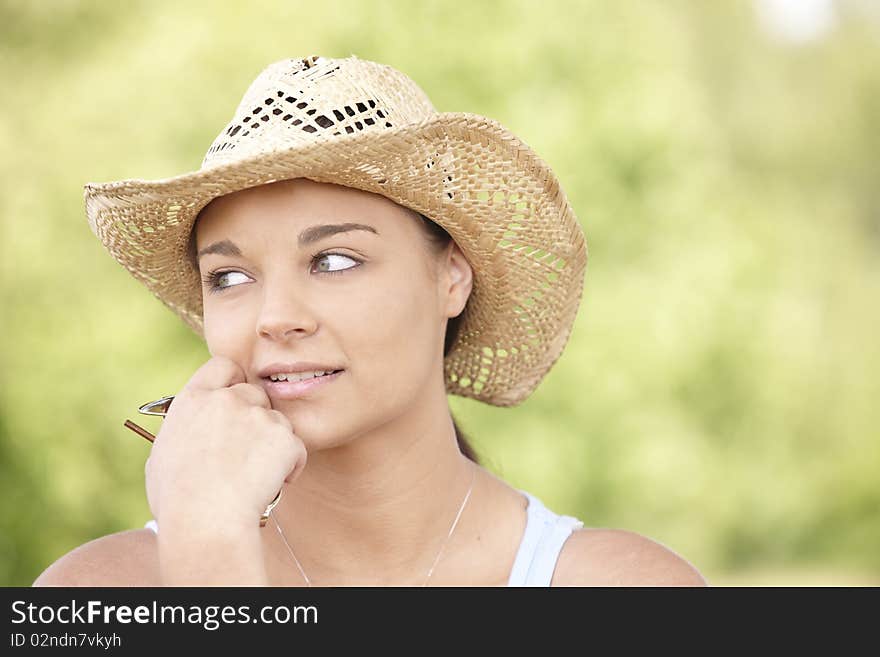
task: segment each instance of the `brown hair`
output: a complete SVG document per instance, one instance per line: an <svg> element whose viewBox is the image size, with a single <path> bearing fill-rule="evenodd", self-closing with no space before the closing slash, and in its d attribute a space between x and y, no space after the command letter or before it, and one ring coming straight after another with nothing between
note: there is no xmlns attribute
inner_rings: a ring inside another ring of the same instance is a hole
<svg viewBox="0 0 880 657"><path fill-rule="evenodd" d="M432 221L420 213L416 214L421 220L420 224L429 243L434 253L438 254L447 248L452 239L451 235L440 225ZM444 357L448 354L458 335L462 319L467 306L465 306L465 310L457 316L448 319L444 341ZM466 436L459 427L454 416L450 411L452 421L458 445L462 454L475 463L479 464L478 456L469 443Z"/></svg>
<svg viewBox="0 0 880 657"><path fill-rule="evenodd" d="M452 239L451 235L440 225L432 221L420 213L415 213L420 220L420 224L432 253L438 255L447 248ZM450 415L459 449L464 456L479 465L479 459L475 451L472 447L450 411ZM444 357L448 354L458 335L464 311L457 316L448 319L444 341ZM187 257L195 272L200 272L196 255L196 234L194 222L190 235L187 248Z"/></svg>

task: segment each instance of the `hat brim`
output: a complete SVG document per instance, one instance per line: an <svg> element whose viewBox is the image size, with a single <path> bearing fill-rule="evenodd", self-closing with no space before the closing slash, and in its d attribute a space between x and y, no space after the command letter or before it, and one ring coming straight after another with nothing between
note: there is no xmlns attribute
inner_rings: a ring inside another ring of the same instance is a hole
<svg viewBox="0 0 880 657"><path fill-rule="evenodd" d="M185 256L190 233L199 211L216 197L270 182L299 177L356 188L381 195L423 214L447 229L473 267L473 287L456 342L444 362L447 392L498 406L514 406L529 396L558 358L567 343L581 299L588 248L583 232L554 173L530 147L493 119L466 113L439 113L416 124L329 138L252 156L168 178L153 180L133 179L84 185L85 207L91 229L115 259L203 338L201 281Z"/></svg>

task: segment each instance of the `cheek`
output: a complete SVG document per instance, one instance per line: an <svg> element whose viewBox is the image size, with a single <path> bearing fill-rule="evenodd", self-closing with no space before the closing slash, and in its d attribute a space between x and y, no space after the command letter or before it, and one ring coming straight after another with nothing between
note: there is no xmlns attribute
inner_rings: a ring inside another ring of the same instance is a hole
<svg viewBox="0 0 880 657"><path fill-rule="evenodd" d="M414 388L429 375L437 333L434 318L436 310L426 302L426 289L416 285L398 284L394 286L374 286L369 293L361 295L348 307L349 311L345 313L347 355L352 361L366 395L378 402L392 397L411 396Z"/></svg>
<svg viewBox="0 0 880 657"><path fill-rule="evenodd" d="M247 313L243 312L232 313L224 312L222 306L208 302L203 305L204 309L204 337L209 353L213 356L222 355L240 363L249 362L248 351L251 347L251 342L250 338L254 331L252 321L248 319Z"/></svg>

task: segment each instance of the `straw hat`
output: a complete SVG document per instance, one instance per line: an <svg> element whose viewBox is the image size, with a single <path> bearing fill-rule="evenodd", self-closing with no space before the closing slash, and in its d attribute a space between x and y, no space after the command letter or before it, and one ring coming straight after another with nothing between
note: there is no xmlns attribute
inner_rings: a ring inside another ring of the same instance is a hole
<svg viewBox="0 0 880 657"><path fill-rule="evenodd" d="M248 88L234 115L209 148L199 170L160 180L135 179L84 185L85 208L90 227L113 257L203 338L201 279L186 256L189 236L198 212L215 197L278 180L302 177L379 194L420 213L443 227L458 244L473 269L473 288L462 317L459 335L444 362L447 392L498 406L514 406L529 396L564 350L581 300L587 256L585 237L554 172L522 141L493 119L473 114L437 112L424 92L408 77L394 68L352 56L344 59L316 57L278 61L265 68Z"/></svg>

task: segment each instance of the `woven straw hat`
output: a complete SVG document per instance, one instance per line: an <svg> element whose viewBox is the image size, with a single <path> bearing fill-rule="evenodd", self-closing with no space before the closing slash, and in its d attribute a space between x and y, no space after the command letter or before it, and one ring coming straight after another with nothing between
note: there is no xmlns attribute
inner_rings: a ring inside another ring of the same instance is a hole
<svg viewBox="0 0 880 657"><path fill-rule="evenodd" d="M199 170L160 180L135 179L84 185L85 208L90 227L113 257L203 338L201 280L187 257L188 240L198 212L216 197L269 182L301 177L373 192L420 213L443 227L458 244L473 269L473 288L462 317L459 334L444 363L447 392L498 406L514 406L530 395L564 350L581 300L587 256L585 237L562 188L549 166L523 142L496 121L471 113L438 113L424 92L408 77L394 68L352 56L341 60L316 56L274 62L263 70L248 88L232 119L210 146Z"/></svg>

